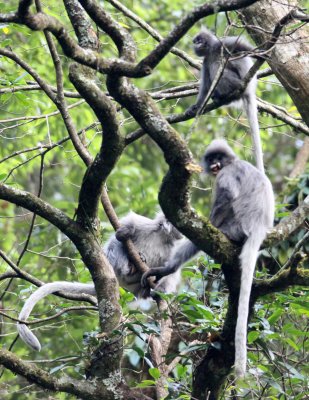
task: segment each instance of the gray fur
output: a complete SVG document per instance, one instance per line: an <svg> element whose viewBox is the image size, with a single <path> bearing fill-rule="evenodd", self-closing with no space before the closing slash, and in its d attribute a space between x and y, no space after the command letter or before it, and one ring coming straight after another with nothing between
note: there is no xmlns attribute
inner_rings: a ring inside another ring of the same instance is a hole
<svg viewBox="0 0 309 400"><path fill-rule="evenodd" d="M273 227L274 211L274 197L271 183L265 175L246 161L240 160L224 140L218 139L212 142L206 150L203 160L205 172L216 175L214 199L210 216L211 223L223 232L229 239L243 244L240 256L241 280L237 322L235 336L235 367L237 376L244 376L246 367L246 345L247 325L250 295L255 266L258 255L258 251L267 233ZM176 243L170 258L163 268L148 271L143 275L142 282L146 286L146 278L153 275L158 279L176 271L186 261L198 252L198 248L188 239L184 238Z"/></svg>
<svg viewBox="0 0 309 400"><path fill-rule="evenodd" d="M200 57L204 58L202 67L200 87L196 104L190 109L197 111L201 108L212 84L216 76L221 63L222 54L227 58L227 62L224 67L224 70L211 96L215 102L223 100L236 90L241 88L243 80L247 73L253 65L252 59L248 56L241 57L233 60L228 60L230 57L234 57L250 51L253 49L251 45L238 37L228 37L219 39L212 33L208 30L204 29L193 39L195 53ZM249 122L257 168L264 173L263 155L259 132L259 128L256 98L255 92L256 92L257 79L255 75L250 81L242 95L241 100ZM234 101L231 105L238 105Z"/></svg>
<svg viewBox="0 0 309 400"><path fill-rule="evenodd" d="M141 286L141 274L135 270L132 264L129 260L125 249L121 241L130 238L150 268L156 268L164 265L170 254L174 244L183 237L180 233L165 217L163 213L159 213L153 220L131 212L120 221L121 227L117 230L116 234L112 234L104 248L107 257L114 270L120 285L140 297L146 297L148 293ZM20 320L26 321L36 303L41 299L50 294L60 291L65 291L71 293L84 293L95 295L94 284L86 284L60 281L45 284L35 291L26 301L19 315ZM155 290L167 293L172 293L176 291L181 279L180 274L180 269L174 273L161 279L156 285ZM18 323L17 328L21 339L29 346L35 350L41 350L41 345L37 338L27 326L28 325Z"/></svg>
<svg viewBox="0 0 309 400"><path fill-rule="evenodd" d="M142 280L141 282L144 287L148 287L147 279L151 276L155 276L159 283L164 279L166 279L174 274L178 271L180 271L180 267L186 262L197 254L199 250L195 244L188 239L184 237L175 244L168 260L163 267L152 269L143 274Z"/></svg>
<svg viewBox="0 0 309 400"><path fill-rule="evenodd" d="M165 216L161 213L153 220L132 212L131 211L121 222L122 227L117 231L116 235L112 235L104 248L106 255L114 269L117 277L121 286L132 292L137 296L141 295L141 275L138 271L130 275L130 263L128 259L123 244L115 237L123 236L121 232L125 231L123 239L127 237L131 238L138 251L147 264L151 269L161 267L167 260L176 241L183 237L176 228L166 220ZM163 282L159 282L155 289L159 291L170 293L175 291L175 276L170 279L164 281L164 291L163 288ZM179 279L176 280L178 285Z"/></svg>
<svg viewBox="0 0 309 400"><path fill-rule="evenodd" d="M268 230L272 229L274 216L274 197L271 183L266 176L253 166L245 161L239 159L224 140L214 140L206 150L204 157L204 165L206 172L216 174L215 194L210 219L213 225L219 229L230 239L244 244L240 256L241 280L235 338L235 370L238 377L244 376L246 368L246 348L247 326L250 296L255 266L260 246L265 238Z"/></svg>

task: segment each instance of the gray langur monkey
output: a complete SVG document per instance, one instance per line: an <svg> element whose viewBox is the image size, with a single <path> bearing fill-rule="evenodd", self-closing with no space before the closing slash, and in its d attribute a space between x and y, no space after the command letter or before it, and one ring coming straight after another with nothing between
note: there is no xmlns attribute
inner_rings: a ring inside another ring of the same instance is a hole
<svg viewBox="0 0 309 400"><path fill-rule="evenodd" d="M165 264L169 257L174 244L182 238L181 234L165 217L163 213L158 213L154 219L150 219L132 212L120 220L121 226L109 239L104 247L104 251L108 259L114 270L120 285L134 294L139 297L145 297L149 296L149 291L146 292L141 285L141 273L135 269L134 265L130 261L122 241L129 238L131 239L142 257L150 268L156 268ZM83 293L95 296L96 292L93 284L88 284L69 282L63 282L59 281L45 284L36 290L26 301L19 315L19 320L26 321L35 305L40 300L48 295L59 291L63 291L71 293ZM154 290L166 293L172 293L176 291L181 279L179 270L173 274L165 277L158 282ZM17 327L21 339L29 346L35 350L40 351L41 347L40 343L27 325L18 322Z"/></svg>
<svg viewBox="0 0 309 400"><path fill-rule="evenodd" d="M210 222L231 240L243 244L240 256L241 280L238 307L238 314L235 335L235 369L237 377L245 376L247 353L246 345L248 313L250 296L254 272L259 249L268 232L273 227L274 213L274 196L271 183L267 177L251 164L239 159L223 139L213 140L206 150L203 160L204 168L207 173L216 177L214 198L210 216ZM187 239L182 239L183 247L180 246L181 241L176 245L175 250L164 268L148 271L143 276L141 283L145 284L145 278L155 275L157 279L175 272L184 262L198 251L197 247Z"/></svg>
<svg viewBox="0 0 309 400"><path fill-rule="evenodd" d="M227 37L219 39L209 30L203 29L193 40L194 50L197 56L204 58L201 74L201 79L199 91L196 104L191 107L191 110L198 111L202 106L212 84L215 79L223 57L225 61L224 69L214 90L211 95L214 102L222 101L236 90L241 88L245 76L252 66L253 62L250 56L242 56L243 53L252 52L253 47L242 39L238 37ZM257 168L264 173L263 155L259 131L258 115L257 108L256 93L257 79L255 75L248 84L241 97L242 104L245 110L250 128ZM240 102L232 102L231 105L236 105Z"/></svg>

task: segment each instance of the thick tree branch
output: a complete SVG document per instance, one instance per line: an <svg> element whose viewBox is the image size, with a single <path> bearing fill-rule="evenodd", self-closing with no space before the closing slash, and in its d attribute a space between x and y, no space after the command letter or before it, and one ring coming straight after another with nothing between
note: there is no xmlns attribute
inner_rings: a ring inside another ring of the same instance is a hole
<svg viewBox="0 0 309 400"><path fill-rule="evenodd" d="M156 41L160 42L164 39L161 35L146 22L117 0L108 0L110 4L112 4L115 8L119 10L126 16L135 22L154 38ZM200 69L201 63L198 61L192 58L185 52L177 48L173 47L171 50L171 52L187 62L191 66Z"/></svg>
<svg viewBox="0 0 309 400"><path fill-rule="evenodd" d="M308 32L307 27L304 26L292 32L287 31L286 34L281 36L280 42L273 48L269 58L268 63L279 80L283 85L291 97L307 125L309 126L309 105L308 101L309 91L309 81L308 77L309 63L307 56L308 52ZM292 16L300 20L307 16L295 9L295 3L291 4L282 2L261 0L257 3L241 11L244 20L247 25L258 26L260 30L248 29L256 43L260 44L269 39L269 30L276 25L286 16L291 12L293 7Z"/></svg>
<svg viewBox="0 0 309 400"><path fill-rule="evenodd" d="M101 57L95 52L88 49L84 49L75 42L70 36L68 32L62 24L55 18L40 12L36 14L30 13L28 9L32 2L32 1L20 2L18 17L13 21L10 15L8 21L4 19L5 16L0 14L0 19L5 22L14 22L22 23L33 30L48 30L56 37L64 52L67 56L84 65L88 66L97 71L104 73L114 72L129 76L135 76L139 75L144 76L150 73L149 69L142 70L142 67L136 72L136 66L129 62L124 61L120 59L105 59Z"/></svg>
<svg viewBox="0 0 309 400"><path fill-rule="evenodd" d="M188 31L196 22L205 17L216 13L230 11L240 9L248 6L256 2L257 0L220 0L216 1L213 1L196 8L190 13L182 19L180 23L175 26L174 28L164 40L160 42L156 48L137 65L137 70L147 68L153 69L169 52L172 48Z"/></svg>
<svg viewBox="0 0 309 400"><path fill-rule="evenodd" d="M297 264L303 260L303 257L300 255L299 257L295 257L294 261L294 265L287 269L282 270L280 273L269 279L261 282L254 282L252 288L252 292L251 297L254 301L260 297L269 294L287 289L289 287L297 285L304 287L309 287L309 274L307 269L301 267L297 268Z"/></svg>
<svg viewBox="0 0 309 400"><path fill-rule="evenodd" d="M268 235L266 239L263 244L263 247L269 247L273 246L279 242L286 239L297 229L305 222L309 215L309 196L307 196L303 202L303 203L298 206L291 214L291 215L283 219Z"/></svg>
<svg viewBox="0 0 309 400"><path fill-rule="evenodd" d="M59 229L75 243L81 238L84 234L79 225L70 218L64 213L31 193L14 188L13 188L0 182L0 198L11 202L37 214L54 225Z"/></svg>
<svg viewBox="0 0 309 400"><path fill-rule="evenodd" d="M136 46L131 36L126 29L125 29L119 24L111 18L109 14L93 0L79 0L79 1L85 9L94 22L105 32L112 38L116 45L118 49L120 57L129 62L134 62L136 55Z"/></svg>
<svg viewBox="0 0 309 400"><path fill-rule="evenodd" d="M58 379L36 366L23 361L7 350L2 349L0 352L0 363L13 372L25 377L29 382L34 383L45 389L46 389L56 392L62 392L72 394L82 399L89 400L89 399L98 400L103 398L107 400L115 400L115 392L114 392L98 382L88 381L81 379L76 380L71 377L62 377Z"/></svg>

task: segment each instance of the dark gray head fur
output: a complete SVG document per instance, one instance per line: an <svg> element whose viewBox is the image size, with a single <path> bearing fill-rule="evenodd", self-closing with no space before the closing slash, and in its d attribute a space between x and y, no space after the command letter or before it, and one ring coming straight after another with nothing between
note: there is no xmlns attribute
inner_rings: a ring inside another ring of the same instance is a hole
<svg viewBox="0 0 309 400"><path fill-rule="evenodd" d="M194 50L197 56L202 57L204 57L218 41L216 37L212 32L205 28L203 28L194 38L193 40Z"/></svg>
<svg viewBox="0 0 309 400"><path fill-rule="evenodd" d="M220 162L220 169L228 165L239 158L236 155L224 139L214 139L206 149L204 156L202 161L204 169L206 173L211 173L212 171L210 167L213 163Z"/></svg>

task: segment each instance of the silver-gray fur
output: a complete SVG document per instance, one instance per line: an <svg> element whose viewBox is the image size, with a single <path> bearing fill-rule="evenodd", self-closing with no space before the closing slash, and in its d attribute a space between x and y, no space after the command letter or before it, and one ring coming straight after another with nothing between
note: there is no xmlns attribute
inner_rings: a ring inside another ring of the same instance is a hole
<svg viewBox="0 0 309 400"><path fill-rule="evenodd" d="M219 139L213 141L206 150L203 160L205 172L216 176L214 199L210 216L211 223L225 234L229 239L243 244L240 256L241 278L238 313L235 336L235 367L237 376L241 377L245 374L247 354L246 349L247 325L249 306L249 302L254 271L259 249L267 233L273 227L274 211L274 197L271 183L265 175L248 162L240 160L224 140ZM188 239L184 238L177 242L168 261L163 268L149 270L143 275L142 282L146 286L148 276L154 276L159 279L180 269L181 265L197 253L199 249Z"/></svg>
<svg viewBox="0 0 309 400"><path fill-rule="evenodd" d="M255 267L259 249L268 232L273 227L274 213L274 198L272 186L268 178L256 168L249 163L239 159L225 141L219 139L212 142L206 150L204 157L204 165L206 172L214 174L216 178L214 200L210 217L212 224L222 231L230 239L244 244L240 255L241 279L235 338L235 369L237 377L243 377L246 369L247 352L246 348L247 328L250 295Z"/></svg>
<svg viewBox="0 0 309 400"><path fill-rule="evenodd" d="M166 262L163 267L149 269L148 271L143 274L141 282L143 287L148 287L148 278L151 276L155 276L158 281L160 282L170 276L170 274L174 274L180 271L181 266L186 262L196 255L199 251L198 247L188 239L185 237L178 241L173 248L169 258Z"/></svg>
<svg viewBox="0 0 309 400"><path fill-rule="evenodd" d="M121 227L117 230L116 234L112 234L104 247L104 251L108 259L114 270L120 285L131 292L140 297L145 296L145 289L141 287L141 274L137 271L129 260L125 249L121 240L128 238L132 239L135 246L150 268L156 268L164 265L170 254L175 243L181 240L182 236L178 230L166 219L163 213L158 213L154 219L150 219L132 212L131 212L120 221ZM20 320L26 321L36 303L43 298L50 294L60 291L72 293L82 293L96 295L95 289L93 284L88 284L69 282L60 282L47 283L36 290L26 301L19 315ZM181 279L179 269L176 272L159 280L154 290L166 293L172 293L176 291ZM17 328L21 339L29 346L35 350L40 351L41 347L40 343L37 338L25 324L18 323Z"/></svg>
<svg viewBox="0 0 309 400"><path fill-rule="evenodd" d="M71 293L83 293L92 295L96 297L96 293L93 284L87 284L71 282L67 282L59 281L45 284L38 288L26 301L19 315L18 319L23 321L27 320L32 310L37 302L48 295L54 293L58 291L63 291ZM41 345L38 339L28 327L26 324L17 323L17 328L20 338L30 347L35 350L40 351L41 349Z"/></svg>
<svg viewBox="0 0 309 400"><path fill-rule="evenodd" d="M229 37L218 39L213 33L204 28L193 40L194 50L197 56L204 58L202 67L200 87L196 104L190 108L196 111L200 109L218 72L221 63L222 55L225 56L227 61L222 74L211 96L215 102L223 100L236 90L241 88L244 78L254 63L250 56L240 56L252 51L253 47L242 39L238 37ZM258 115L257 110L256 91L257 79L255 75L248 84L242 95L241 100L249 122L257 168L264 173L263 155L259 131ZM228 59L236 56L240 57L233 60ZM230 105L237 105L239 102L234 102Z"/></svg>
<svg viewBox="0 0 309 400"><path fill-rule="evenodd" d="M109 239L104 248L106 255L114 269L120 285L133 293L137 296L143 296L143 289L141 287L141 274L137 271L132 274L132 266L128 259L124 246L117 238L121 240L128 238L132 239L135 246L145 260L150 269L157 268L163 265L169 257L173 247L178 240L183 237L180 233L165 217L163 213L159 213L154 220L145 217L132 212L121 220L121 228ZM155 290L167 293L175 292L180 280L180 275L167 277L159 281L155 288Z"/></svg>

